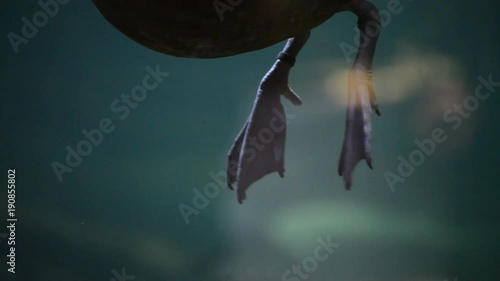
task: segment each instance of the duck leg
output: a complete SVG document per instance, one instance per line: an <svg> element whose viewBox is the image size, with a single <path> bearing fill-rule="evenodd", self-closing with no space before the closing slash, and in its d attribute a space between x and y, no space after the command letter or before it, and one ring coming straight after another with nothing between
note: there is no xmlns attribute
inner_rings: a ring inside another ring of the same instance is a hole
<svg viewBox="0 0 500 281"><path fill-rule="evenodd" d="M377 8L371 3L367 1L355 1L359 4L352 4L347 8L358 16L358 21L357 25L360 30L360 46L349 76L348 92L349 92L344 143L339 163L339 175L344 177L345 187L348 191L352 184L352 174L355 167L358 162L364 159L372 169L371 141L371 115L372 109L380 116L372 83L372 62L380 30L380 17Z"/></svg>
<svg viewBox="0 0 500 281"><path fill-rule="evenodd" d="M309 37L310 32L289 39L285 47L278 57L275 63L263 78L260 83L250 116L235 140L228 154L227 183L229 188L233 189L232 184L237 181L237 198L240 205L246 197L246 191L250 185L270 173L278 172L280 176L284 177L284 154L287 122L285 110L280 101L281 95L290 100L293 104L298 105L302 103L300 99L288 85L288 78L290 69L294 65L296 57Z"/></svg>

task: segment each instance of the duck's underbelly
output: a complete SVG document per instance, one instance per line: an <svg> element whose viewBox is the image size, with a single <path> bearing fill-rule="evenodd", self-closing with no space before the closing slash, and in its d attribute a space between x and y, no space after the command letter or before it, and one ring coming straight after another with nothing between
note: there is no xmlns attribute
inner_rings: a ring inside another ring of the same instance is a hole
<svg viewBox="0 0 500 281"><path fill-rule="evenodd" d="M229 56L264 48L318 26L353 0L214 0L194 0L188 1L172 0L93 0L98 9L111 24L123 33L135 41L151 49L170 55L182 57L211 58Z"/></svg>

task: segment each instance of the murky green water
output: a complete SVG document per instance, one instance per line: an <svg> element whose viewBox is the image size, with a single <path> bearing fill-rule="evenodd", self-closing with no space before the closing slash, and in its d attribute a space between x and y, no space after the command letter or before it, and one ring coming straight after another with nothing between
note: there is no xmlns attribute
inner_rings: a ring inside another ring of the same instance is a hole
<svg viewBox="0 0 500 281"><path fill-rule="evenodd" d="M284 99L289 121L285 157L286 172L284 180L273 174L251 186L245 204L237 205L235 193L223 186L228 148L250 112L259 81L273 63L284 42L261 51L215 60L180 59L153 52L128 39L109 25L89 1L69 1L32 36L13 47L9 33L23 34L23 16L30 20L41 9L36 1L9 1L0 8L1 28L1 153L2 181L7 182L7 169L16 168L16 274L7 273L8 238L0 236L0 280L148 280L397 280L498 280L499 272L498 212L499 130L500 57L498 31L499 5L491 1L457 1L449 2L401 1L401 12L386 17L374 64L374 81L383 117L374 117L373 140L374 172L362 162L355 171L353 191L345 192L341 178L337 176L337 164L343 139L349 63L340 46L355 46L355 16L341 13L314 30L292 71L289 83L305 102L297 108ZM135 104L122 99L158 68L163 73L148 81L155 85ZM1 205L2 232L7 234L7 186L3 184ZM58 177L54 170L54 162L66 165L73 163ZM69 151L81 149L88 156L66 158ZM375 1L380 10L387 10L388 1ZM93 145L78 144L88 139ZM192 212L183 216L181 209Z"/></svg>

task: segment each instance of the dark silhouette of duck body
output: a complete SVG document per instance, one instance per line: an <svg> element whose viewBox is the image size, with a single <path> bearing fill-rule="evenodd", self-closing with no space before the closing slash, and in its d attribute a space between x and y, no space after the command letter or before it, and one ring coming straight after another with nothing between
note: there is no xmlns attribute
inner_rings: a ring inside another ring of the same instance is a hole
<svg viewBox="0 0 500 281"><path fill-rule="evenodd" d="M379 114L372 83L372 62L380 30L380 16L375 6L367 0L291 0L287 1L257 0L250 1L238 0L197 0L189 1L159 0L92 0L105 18L115 27L130 38L146 47L166 54L180 57L211 58L230 56L261 49L288 39L286 45L260 83L252 111L229 151L227 172L229 188L237 181L237 196L240 203L246 198L246 191L251 184L268 174L276 172L283 178L286 128L285 112L279 97L283 96L296 105L301 105L301 100L288 85L289 70L294 66L298 54L309 38L310 30L324 22L338 12L349 11L357 15L360 32L360 46L349 77L349 99L347 111L344 143L339 163L339 175L343 176L346 189L350 189L352 182L352 173L357 163L364 159L372 168L371 143L371 116L372 110ZM260 137L259 147L255 147Z"/></svg>

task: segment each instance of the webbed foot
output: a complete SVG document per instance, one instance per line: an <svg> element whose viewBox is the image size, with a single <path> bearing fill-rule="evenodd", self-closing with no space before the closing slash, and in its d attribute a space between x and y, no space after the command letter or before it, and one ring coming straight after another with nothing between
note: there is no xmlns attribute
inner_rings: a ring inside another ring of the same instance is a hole
<svg viewBox="0 0 500 281"><path fill-rule="evenodd" d="M364 159L372 170L372 165L371 142L371 130L372 132L371 118L372 108L380 117L380 112L376 100L372 84L371 73L363 70L353 70L350 75L349 80L349 92L348 107L346 117L346 125L344 142L339 164L338 174L344 178L345 189L350 189L352 182L352 174L355 167L358 162Z"/></svg>
<svg viewBox="0 0 500 281"><path fill-rule="evenodd" d="M237 198L240 205L246 197L246 191L252 183L271 173L276 172L282 177L284 177L284 156L286 133L287 120L285 110L280 101L281 94L297 105L301 105L301 99L288 87L288 73L291 66L283 62L278 60L262 80L249 118L235 140L230 150L228 157L228 165L227 169L228 187L233 190L232 184L237 181Z"/></svg>
<svg viewBox="0 0 500 281"><path fill-rule="evenodd" d="M350 189L352 185L352 174L355 167L358 162L365 159L369 167L372 168L371 140L371 133L372 129L371 120L371 115L372 109L380 116L376 100L372 82L372 64L378 38L380 33L381 23L379 12L375 5L368 1L361 1L350 4L349 9L358 16L358 27L360 31L360 44L358 50L349 78L349 94L344 143L340 159L338 172L344 179L346 189Z"/></svg>

